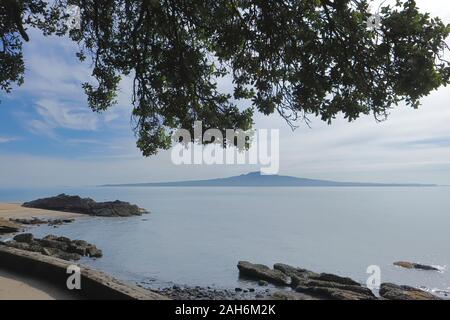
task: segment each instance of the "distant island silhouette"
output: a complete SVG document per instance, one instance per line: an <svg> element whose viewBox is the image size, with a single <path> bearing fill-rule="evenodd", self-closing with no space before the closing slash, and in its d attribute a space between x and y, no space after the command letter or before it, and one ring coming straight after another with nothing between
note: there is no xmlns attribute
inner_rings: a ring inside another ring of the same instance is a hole
<svg viewBox="0 0 450 320"><path fill-rule="evenodd" d="M252 172L250 173L224 178L220 178L204 180L179 181L173 182L141 183L119 184L114 184L102 185L108 187L435 187L438 185L432 184L403 184L381 183L342 182L323 180L301 178L289 176L275 175L263 175L259 172Z"/></svg>

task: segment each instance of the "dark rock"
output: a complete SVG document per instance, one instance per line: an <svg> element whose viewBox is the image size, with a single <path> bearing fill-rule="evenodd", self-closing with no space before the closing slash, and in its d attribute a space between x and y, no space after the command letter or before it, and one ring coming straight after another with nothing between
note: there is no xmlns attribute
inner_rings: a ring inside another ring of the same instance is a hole
<svg viewBox="0 0 450 320"><path fill-rule="evenodd" d="M259 280L258 283L259 286L268 286L269 283L267 281L263 280Z"/></svg>
<svg viewBox="0 0 450 320"><path fill-rule="evenodd" d="M415 269L429 271L439 271L439 269L435 267L428 265L421 264L408 262L404 261L397 261L399 262L394 262L394 265L405 268L410 269Z"/></svg>
<svg viewBox="0 0 450 320"><path fill-rule="evenodd" d="M35 240L43 247L52 248L64 251L67 251L69 246L67 243L51 239L47 239L45 238L40 240L38 239Z"/></svg>
<svg viewBox="0 0 450 320"><path fill-rule="evenodd" d="M86 252L88 257L95 258L101 258L103 255L102 251L95 246L94 245L90 245L87 249Z"/></svg>
<svg viewBox="0 0 450 320"><path fill-rule="evenodd" d="M48 221L44 220L38 218L34 217L30 219L12 219L12 221L20 224L27 225L40 225L48 223L46 222Z"/></svg>
<svg viewBox="0 0 450 320"><path fill-rule="evenodd" d="M314 275L309 278L316 280L332 282L347 285L355 285L359 286L360 284L352 279L347 277L342 277L337 275L325 273L321 273L319 276Z"/></svg>
<svg viewBox="0 0 450 320"><path fill-rule="evenodd" d="M17 242L26 243L30 243L34 240L34 236L32 234L28 233L23 233L25 234L20 234L15 236L13 239Z"/></svg>
<svg viewBox="0 0 450 320"><path fill-rule="evenodd" d="M277 300L317 300L317 298L315 298L309 295L297 292L289 291L278 291L274 293L273 293L271 297L272 299Z"/></svg>
<svg viewBox="0 0 450 320"><path fill-rule="evenodd" d="M40 225L47 224L50 226L54 226L54 227L65 224L74 222L76 220L72 219L51 219L45 220L33 217L34 218L28 219L13 219L11 220L15 222L24 225Z"/></svg>
<svg viewBox="0 0 450 320"><path fill-rule="evenodd" d="M60 250L53 248L47 248L49 247L45 248L45 246L42 251L42 253L48 256L55 256L61 252Z"/></svg>
<svg viewBox="0 0 450 320"><path fill-rule="evenodd" d="M440 271L439 269L433 266L420 264L416 263L414 263L414 268L416 269L428 271Z"/></svg>
<svg viewBox="0 0 450 320"><path fill-rule="evenodd" d="M97 258L102 257L102 251L95 246L86 242L87 241L79 240L75 240L70 242L69 243L66 251L70 253L74 253L78 254L82 256L95 257Z"/></svg>
<svg viewBox="0 0 450 320"><path fill-rule="evenodd" d="M377 298L372 295L362 294L354 291L350 291L337 288L329 287L304 287L300 285L296 289L297 292L304 293L320 298L324 299L337 300L374 300Z"/></svg>
<svg viewBox="0 0 450 320"><path fill-rule="evenodd" d="M52 236L54 235L49 235L44 238L45 239L49 239L61 242L68 244L72 244L70 243L75 242L78 240L73 241L70 239L66 237L60 236L61 237Z"/></svg>
<svg viewBox="0 0 450 320"><path fill-rule="evenodd" d="M194 287L174 285L166 288L158 288L158 292L175 300L240 300L263 299L266 295L261 292L256 292L252 293L249 291L246 293L244 289L239 287L232 290L207 287ZM149 289L154 290L154 288L149 287Z"/></svg>
<svg viewBox="0 0 450 320"><path fill-rule="evenodd" d="M48 220L48 225L51 226L57 226L65 224L67 224L71 223L75 221L75 219L55 219L51 220Z"/></svg>
<svg viewBox="0 0 450 320"><path fill-rule="evenodd" d="M75 253L71 253L67 252L54 248L45 247L42 249L42 253L48 256L50 256L69 261L77 261L81 259L81 255Z"/></svg>
<svg viewBox="0 0 450 320"><path fill-rule="evenodd" d="M282 272L288 276L290 277L309 278L307 277L319 276L319 274L309 270L295 267L286 264L278 263L274 265L274 269Z"/></svg>
<svg viewBox="0 0 450 320"><path fill-rule="evenodd" d="M34 243L35 242L29 243L20 242L12 241L8 241L4 243L6 244L6 246L18 249L27 251L34 252L42 253L43 251L43 247L38 244Z"/></svg>
<svg viewBox="0 0 450 320"><path fill-rule="evenodd" d="M96 202L89 198L82 198L78 196L70 196L62 194L55 197L40 199L22 204L24 207L35 208L50 210L60 211L84 214L96 216L113 217L119 217L138 216L146 212L137 206L129 203L120 201L108 202Z"/></svg>
<svg viewBox="0 0 450 320"><path fill-rule="evenodd" d="M298 286L303 282L305 278L296 276L295 275L291 277L291 281L290 286L295 289Z"/></svg>
<svg viewBox="0 0 450 320"><path fill-rule="evenodd" d="M288 285L290 281L289 282L289 277L282 272L278 270L273 270L268 267L264 265L258 264L253 264L249 262L245 261L241 261L238 263L238 267L241 276L257 280L264 280L276 285Z"/></svg>
<svg viewBox="0 0 450 320"><path fill-rule="evenodd" d="M86 256L87 254L87 246L88 248L87 242L83 241L74 241L70 243L67 248L67 251L73 253L77 253L81 255Z"/></svg>
<svg viewBox="0 0 450 320"><path fill-rule="evenodd" d="M62 259L68 261L77 261L81 259L81 256L78 254L74 253L70 253L62 251L61 251L54 256L57 258Z"/></svg>
<svg viewBox="0 0 450 320"><path fill-rule="evenodd" d="M288 300L325 299L342 300L373 300L377 298L372 291L350 278L327 273L316 273L312 271L279 263L275 264L273 270L263 265L252 264L248 262L239 262L238 267L241 274L247 277L267 281L271 283L285 285L289 284L295 291L280 291L271 296L275 299Z"/></svg>
<svg viewBox="0 0 450 320"><path fill-rule="evenodd" d="M20 232L22 228L21 227L20 225L12 221L10 221L0 218L0 234L4 234Z"/></svg>
<svg viewBox="0 0 450 320"><path fill-rule="evenodd" d="M70 261L75 261L80 260L82 256L86 256L94 258L102 257L102 251L95 246L82 240L76 240L72 241L71 239L64 237L58 237L50 234L42 239L36 239L30 234L23 234L15 237L13 241L5 242L5 245L11 247L22 250L42 253L42 254Z"/></svg>
<svg viewBox="0 0 450 320"><path fill-rule="evenodd" d="M110 216L116 217L139 216L143 214L143 211L139 207L135 205L131 205L131 204L127 202L117 201L111 202L97 203L92 209L92 215L97 216L112 217Z"/></svg>
<svg viewBox="0 0 450 320"><path fill-rule="evenodd" d="M372 299L376 297L371 290L365 287L363 287L359 284L355 285L348 285L334 282L326 281L315 280L301 279L297 278L298 283L296 288L300 287L299 292L307 292L306 288L315 290L315 288L324 288L340 290L352 292L359 295L367 296L367 299Z"/></svg>
<svg viewBox="0 0 450 320"><path fill-rule="evenodd" d="M382 283L379 292L381 297L391 300L441 300L440 298L432 294L416 288L408 286L401 286L390 283Z"/></svg>

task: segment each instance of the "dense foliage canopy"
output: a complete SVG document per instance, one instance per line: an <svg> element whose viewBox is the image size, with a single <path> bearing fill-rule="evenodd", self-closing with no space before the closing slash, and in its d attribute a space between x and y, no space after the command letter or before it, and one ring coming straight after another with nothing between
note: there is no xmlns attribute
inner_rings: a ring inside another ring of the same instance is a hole
<svg viewBox="0 0 450 320"><path fill-rule="evenodd" d="M399 1L394 5L380 7L381 24L369 29L367 23L373 13L369 9L370 1L362 0L128 0L57 0L50 3L39 0L0 0L0 88L9 92L13 83L22 84L24 71L22 41L26 39L10 3L17 3L24 26L39 28L46 34L68 35L80 45L79 59L91 58L93 62L93 82L83 84L91 108L96 111L103 111L113 106L121 77L133 77L134 88L131 100L139 146L146 156L170 146L171 130L175 128L193 128L195 121L202 120L204 129L250 129L252 124L254 110L267 114L278 113L294 126L297 119L307 119L308 115L315 115L330 123L340 112L351 121L363 114L372 114L379 119L384 118L392 107L403 101L413 107L418 107L420 99L441 86L450 83L450 64L443 59L450 28L440 20L418 10L415 1ZM67 30L65 9L68 4L80 6L81 10L81 29ZM232 82L232 90L219 89L218 81ZM246 108L238 108L237 104L241 99Z"/></svg>

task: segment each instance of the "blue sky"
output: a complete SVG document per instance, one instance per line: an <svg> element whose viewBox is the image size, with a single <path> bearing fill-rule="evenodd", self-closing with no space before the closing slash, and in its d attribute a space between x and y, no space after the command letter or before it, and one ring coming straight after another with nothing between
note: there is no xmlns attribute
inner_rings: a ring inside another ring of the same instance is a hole
<svg viewBox="0 0 450 320"><path fill-rule="evenodd" d="M56 37L46 38L30 29L31 41L25 45L26 72L24 85L14 89L11 94L0 93L0 187L68 185L72 186L114 183L176 180L234 175L256 170L256 166L175 166L170 162L170 152L162 152L153 158L143 158L136 148L130 120L131 109L130 102L131 90L129 78L123 80L117 106L102 114L93 113L87 106L81 83L90 80L90 63L80 64L75 57L76 47L66 39ZM450 184L450 88L442 88L425 99L420 110L412 110L403 105L392 111L388 121L379 124L371 117L366 117L350 124L339 118L331 127L314 118L310 128L300 122L300 128L293 133L282 120L275 115L270 117L256 115L256 128L279 128L281 142L280 173L304 177L354 181L416 182ZM418 1L419 6L450 23L450 9L445 0L423 1Z"/></svg>

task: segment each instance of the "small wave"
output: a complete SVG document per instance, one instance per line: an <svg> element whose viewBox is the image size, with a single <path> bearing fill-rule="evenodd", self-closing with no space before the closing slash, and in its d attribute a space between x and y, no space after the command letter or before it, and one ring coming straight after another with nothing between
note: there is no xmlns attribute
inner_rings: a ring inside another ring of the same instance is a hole
<svg viewBox="0 0 450 320"><path fill-rule="evenodd" d="M424 291L435 295L441 298L448 300L450 300L450 288L445 289L441 289L435 288L431 289L424 286L418 286L419 289Z"/></svg>
<svg viewBox="0 0 450 320"><path fill-rule="evenodd" d="M436 295L442 298L446 299L450 299L450 288L445 289L447 290L436 289L432 289L431 292Z"/></svg>
<svg viewBox="0 0 450 320"><path fill-rule="evenodd" d="M431 266L439 270L438 271L438 272L443 273L446 271L447 267L446 265L444 266L437 265L433 265Z"/></svg>

